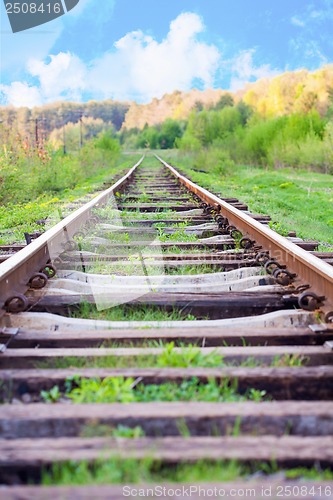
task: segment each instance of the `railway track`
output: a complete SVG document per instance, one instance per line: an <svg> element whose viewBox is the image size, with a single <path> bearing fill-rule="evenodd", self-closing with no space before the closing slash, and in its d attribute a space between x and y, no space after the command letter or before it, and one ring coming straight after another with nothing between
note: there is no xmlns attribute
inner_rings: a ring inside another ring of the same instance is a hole
<svg viewBox="0 0 333 500"><path fill-rule="evenodd" d="M235 199L222 199L192 183L159 157L142 159L117 183L0 264L1 311L0 354L0 392L3 403L0 414L0 498L122 498L128 474L118 475L123 486L39 487L41 478L67 467L67 473L77 477L72 461L90 463L113 460L113 467L122 471L121 461L132 460L130 468L139 468L145 459L150 472L160 470L159 482L165 486L164 498L174 496L169 481L180 467L218 467L222 470L237 462L243 474L226 483L193 481L192 498L198 498L200 485L209 496L246 496L239 491L251 487L258 498L291 498L332 498L333 482L290 481L287 474L258 476L259 471L285 470L295 467L332 468L333 462L333 271L329 255L314 254L314 245L294 238L285 239L267 227L268 216L250 213L247 206ZM137 496L129 486L124 496Z"/></svg>

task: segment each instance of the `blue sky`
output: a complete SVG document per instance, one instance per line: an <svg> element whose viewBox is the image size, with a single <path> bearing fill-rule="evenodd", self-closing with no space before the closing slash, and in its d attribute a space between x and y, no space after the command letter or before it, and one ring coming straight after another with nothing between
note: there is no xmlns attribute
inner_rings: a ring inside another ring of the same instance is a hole
<svg viewBox="0 0 333 500"><path fill-rule="evenodd" d="M247 82L264 77L272 77L283 72L303 68L314 70L333 61L333 0L316 0L312 2L297 0L281 0L275 3L264 0L117 0L80 0L79 4L69 13L44 25L19 33L12 34L4 8L1 2L1 70L0 103L5 104L32 106L63 99L70 100L104 99L109 98L147 102L177 89L186 91L195 87L201 89L212 87L237 90Z"/></svg>

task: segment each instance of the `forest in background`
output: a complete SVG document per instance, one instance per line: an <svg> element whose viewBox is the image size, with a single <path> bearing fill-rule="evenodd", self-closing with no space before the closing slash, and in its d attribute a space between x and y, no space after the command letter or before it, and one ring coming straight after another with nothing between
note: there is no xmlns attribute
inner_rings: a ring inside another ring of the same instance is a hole
<svg viewBox="0 0 333 500"><path fill-rule="evenodd" d="M305 168L333 175L333 65L311 73L304 70L279 76L271 80L262 80L248 86L234 95L220 90L202 92L195 90L188 93L176 92L146 105L108 101L77 104L68 102L56 103L33 109L4 107L0 108L0 203L23 203L48 192L54 193L73 188L87 176L109 166L119 155L120 150L171 149L176 148L184 154L190 154L195 168L211 171L222 175L235 164L281 167L285 166ZM132 123L136 123L136 127L128 126Z"/></svg>
<svg viewBox="0 0 333 500"><path fill-rule="evenodd" d="M118 102L110 99L103 101L90 101L85 103L57 102L34 108L17 108L10 106L0 106L0 122L16 128L20 133L27 133L33 129L32 122L36 119L40 120L40 128L48 135L55 129L60 129L65 124L77 124L81 116L85 120L101 120L105 125L112 126L115 130L136 128L140 130L145 127L160 124L169 118L177 120L186 120L193 109L199 106L206 109L214 107L222 96L230 94L220 89L214 90L210 89L203 91L194 89L188 92L175 91L171 94L167 94L160 99L154 99L148 104L138 104L134 102ZM316 71L312 72L305 70L284 73L272 79L261 79L254 83L249 83L242 89L231 94L233 98L236 104L241 100L262 116L267 117L278 116L293 113L305 113L314 108L318 111L321 116L325 115L330 104L328 91L333 87L333 65L327 65Z"/></svg>

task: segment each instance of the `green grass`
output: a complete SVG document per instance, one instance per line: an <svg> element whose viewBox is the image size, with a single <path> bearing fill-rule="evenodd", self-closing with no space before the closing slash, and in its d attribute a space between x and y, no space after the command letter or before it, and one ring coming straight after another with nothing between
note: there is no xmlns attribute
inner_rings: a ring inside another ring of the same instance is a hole
<svg viewBox="0 0 333 500"><path fill-rule="evenodd" d="M197 236L193 234L190 234L186 233L184 228L179 229L170 234L166 234L163 232L163 228L159 227L161 228L158 228L159 234L158 238L162 243L167 242L198 242Z"/></svg>
<svg viewBox="0 0 333 500"><path fill-rule="evenodd" d="M138 220L142 219L157 220L173 218L177 219L178 216L176 211L174 211L167 209L163 210L159 212L148 212L150 213L141 212L138 210L134 211L130 211L125 209L123 209L121 213L121 216L124 221L126 221L126 219L138 219Z"/></svg>
<svg viewBox="0 0 333 500"><path fill-rule="evenodd" d="M84 426L83 427L80 433L80 437L90 438L95 437L104 437L125 438L132 439L139 438L145 436L144 430L140 426L130 427L119 424L117 427L101 424L90 423Z"/></svg>
<svg viewBox="0 0 333 500"><path fill-rule="evenodd" d="M67 380L65 396L75 404L98 403L111 403L152 402L162 401L166 402L179 401L220 402L259 401L266 399L266 392L251 388L249 388L244 395L239 393L237 380L230 381L226 379L219 381L212 379L205 383L201 383L198 378L194 377L184 380L179 383L173 382L166 382L159 384L144 384L133 378L114 377L85 379L75 376ZM57 385L49 391L41 391L41 398L47 402L57 402L62 396Z"/></svg>
<svg viewBox="0 0 333 500"><path fill-rule="evenodd" d="M174 342L170 342L158 347L163 347L163 352L158 355L146 355L126 357L120 356L108 356L100 358L91 358L65 357L38 364L38 368L67 368L71 367L88 368L96 367L101 368L128 368L135 367L139 368L154 367L178 367L182 368L191 367L216 367L225 366L222 356L214 352L207 354L202 353L198 347L190 344L185 347L181 347L181 352L175 351L175 346Z"/></svg>
<svg viewBox="0 0 333 500"><path fill-rule="evenodd" d="M310 239L317 239L321 242L333 244L333 176L301 169L291 168L272 169L260 167L237 165L225 175L217 174L212 171L205 173L193 171L193 156L166 152L162 157L167 161L170 156L175 163L176 168L180 169L196 183L224 197L237 197L242 201L249 204L250 209L256 213L269 214L278 226L279 233L285 233L294 229L299 237Z"/></svg>
<svg viewBox="0 0 333 500"><path fill-rule="evenodd" d="M127 304L113 307L100 311L98 311L95 305L83 302L72 314L72 317L87 319L94 319L110 321L169 321L192 320L196 317L184 313L179 309L174 309L170 311L167 311L161 307L155 306L132 306Z"/></svg>
<svg viewBox="0 0 333 500"><path fill-rule="evenodd" d="M265 464L257 463L250 466L234 461L199 461L193 464L180 463L173 466L166 466L151 459L137 460L133 459L110 458L105 460L98 460L91 464L85 461L79 462L71 462L53 465L50 471L44 471L42 478L42 485L83 485L116 484L164 483L168 482L175 483L185 483L192 484L198 482L216 483L221 482L232 482L248 478L256 471L263 471L264 476L269 480L269 475L278 472L275 464ZM333 472L329 470L322 470L318 468L296 468L285 471L281 469L280 473L290 479L305 479L317 481L328 481L333 480Z"/></svg>
<svg viewBox="0 0 333 500"><path fill-rule="evenodd" d="M128 262L125 266L122 260L121 262L116 261L110 262L101 260L97 260L92 263L87 264L85 267L85 272L87 273L107 275L134 276L140 276L149 275L147 276L161 275L165 274L163 260L159 260L159 265L154 265L153 260L149 261L149 253L144 250L143 257L143 261L136 255L126 255L126 249L121 249L119 253L125 254ZM139 253L138 247L132 247L131 251L134 252Z"/></svg>
<svg viewBox="0 0 333 500"><path fill-rule="evenodd" d="M215 462L201 461L193 465L185 464L180 464L176 466L170 467L163 466L156 461L149 459L138 460L130 459L111 458L107 460L99 460L92 464L85 462L68 462L64 464L54 464L50 472L44 472L42 479L42 485L75 485L131 483L141 483L182 482L189 483L197 481L232 481L241 477L246 477L251 470L246 466L239 464L234 461L226 462Z"/></svg>
<svg viewBox="0 0 333 500"><path fill-rule="evenodd" d="M224 268L218 264L214 265L198 264L192 265L182 265L184 266L166 268L165 272L169 275L189 275L204 274L208 274L218 272L223 272Z"/></svg>
<svg viewBox="0 0 333 500"><path fill-rule="evenodd" d="M65 213L67 205L74 201L81 199L89 194L106 189L103 182L109 182L113 183L116 175L124 174L139 158L134 157L132 158L121 156L113 166L106 169L104 166L95 169L95 174L77 183L75 187L69 188L65 188L55 193L50 190L39 196L26 202L15 203L15 198L5 206L0 206L0 244L6 244L20 241L24 241L24 232L32 233L43 229L40 225L36 224L36 220L51 218L55 223L59 221L58 209ZM87 202L86 198L82 203Z"/></svg>
<svg viewBox="0 0 333 500"><path fill-rule="evenodd" d="M273 361L269 363L257 360L252 357L247 358L239 363L225 361L224 357L217 352L213 351L207 354L202 352L199 347L191 344L183 345L176 351L174 342L164 343L152 342L146 341L146 347L151 348L158 347L163 349L162 353L156 355L148 354L137 356L121 356L111 355L99 357L67 357L55 358L50 361L36 363L36 368L44 369L47 368L59 369L74 368L105 368L112 369L135 368L149 368L153 367L162 368L199 368L217 368L237 366L250 368L267 366L274 367L300 367L306 365L307 359L302 356L296 355L287 355L274 357ZM59 395L56 388L54 391L44 395L45 399L51 402L58 399Z"/></svg>

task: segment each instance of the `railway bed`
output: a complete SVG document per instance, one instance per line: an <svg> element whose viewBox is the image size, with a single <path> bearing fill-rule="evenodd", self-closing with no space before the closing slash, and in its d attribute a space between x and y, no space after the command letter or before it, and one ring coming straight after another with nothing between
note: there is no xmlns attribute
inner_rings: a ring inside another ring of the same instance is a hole
<svg viewBox="0 0 333 500"><path fill-rule="evenodd" d="M38 486L45 474L53 477L71 461L101 464L110 461L122 471L122 461L132 460L133 473L146 460L149 472L170 490L174 467L225 467L235 462L244 472L225 483L192 481L195 487L224 489L254 487L257 499L264 496L262 483L270 489L277 480L269 473L279 468L280 488L294 488L293 498L322 498L318 485L333 493L333 482L288 480L288 469L295 467L333 469L333 282L332 253L316 251L317 242L303 242L292 234L285 239L267 227L270 216L250 213L247 205L234 198L221 198L192 183L159 157L142 158L123 178L26 246L8 245L1 247L0 396L3 402L0 415L0 498L122 498L123 487L132 481L119 471L120 486ZM311 496L301 495L300 484L314 489Z"/></svg>

